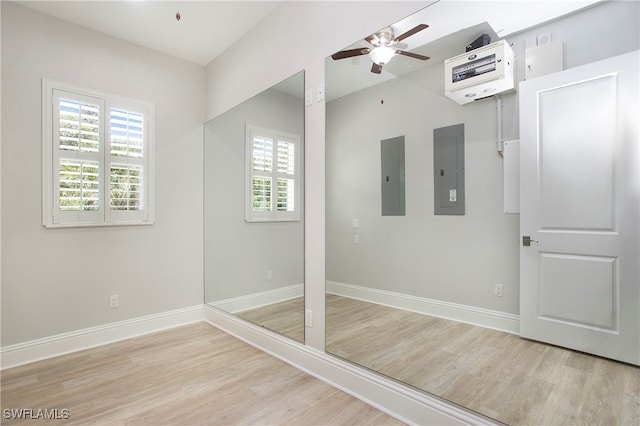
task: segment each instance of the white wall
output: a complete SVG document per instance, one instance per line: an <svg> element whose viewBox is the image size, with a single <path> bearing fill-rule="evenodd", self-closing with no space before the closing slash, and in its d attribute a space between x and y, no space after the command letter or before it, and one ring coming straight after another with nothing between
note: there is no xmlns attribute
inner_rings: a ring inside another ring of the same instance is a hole
<svg viewBox="0 0 640 426"><path fill-rule="evenodd" d="M205 124L204 169L204 197L205 207L204 238L205 302L217 301L304 283L304 210L301 210L301 220L292 222L264 222L248 223L244 220L245 196L245 124L252 125L299 135L304 146L304 104L302 99L272 89L268 89ZM300 184L304 185L304 167L300 164ZM272 279L268 281L265 273L272 270ZM304 82L300 78L300 91Z"/></svg>
<svg viewBox="0 0 640 426"><path fill-rule="evenodd" d="M203 299L202 280L202 150L205 73L204 68L117 40L37 13L12 3L2 1L2 283L2 346L127 319L201 304ZM68 229L44 229L42 225L41 184L41 81L45 77L118 95L154 102L156 109L156 222L153 226ZM120 308L108 308L111 294L119 294Z"/></svg>

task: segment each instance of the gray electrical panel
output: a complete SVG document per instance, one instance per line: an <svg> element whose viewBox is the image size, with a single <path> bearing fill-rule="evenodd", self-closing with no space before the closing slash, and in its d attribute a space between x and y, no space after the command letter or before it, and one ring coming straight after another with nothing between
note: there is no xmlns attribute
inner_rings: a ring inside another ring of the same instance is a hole
<svg viewBox="0 0 640 426"><path fill-rule="evenodd" d="M405 165L404 136L400 136L394 138L386 139L381 141L381 194L382 216L405 216Z"/></svg>
<svg viewBox="0 0 640 426"><path fill-rule="evenodd" d="M465 215L465 197L464 150L464 123L436 129L434 131L434 215Z"/></svg>

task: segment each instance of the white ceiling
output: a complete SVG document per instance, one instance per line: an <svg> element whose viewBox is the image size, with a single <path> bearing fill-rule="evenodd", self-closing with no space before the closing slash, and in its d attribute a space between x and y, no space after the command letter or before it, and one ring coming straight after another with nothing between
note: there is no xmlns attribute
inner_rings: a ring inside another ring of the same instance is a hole
<svg viewBox="0 0 640 426"><path fill-rule="evenodd" d="M15 2L38 11L138 45L204 66L209 63L256 25L281 4L283 0L231 1L210 0L206 1L171 1L157 0L101 1L90 0L78 1L40 1L24 0ZM181 16L180 20L175 19L178 11Z"/></svg>
<svg viewBox="0 0 640 426"><path fill-rule="evenodd" d="M18 0L17 3L46 14L179 58L204 66L208 64L287 0L202 0L198 1L132 0L37 1L29 0ZM408 50L482 22L488 22L500 37L592 4L597 0L511 0L507 1L467 0L440 0L439 2L404 20L395 28L399 34L418 23L427 22L431 27L406 40ZM175 19L178 11L181 16L180 20Z"/></svg>

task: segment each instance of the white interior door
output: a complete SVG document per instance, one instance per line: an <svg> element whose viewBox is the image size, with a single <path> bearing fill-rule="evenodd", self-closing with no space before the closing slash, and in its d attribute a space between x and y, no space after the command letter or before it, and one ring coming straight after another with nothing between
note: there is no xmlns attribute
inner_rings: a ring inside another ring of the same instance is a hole
<svg viewBox="0 0 640 426"><path fill-rule="evenodd" d="M627 54L527 81L520 85L521 227L520 280L520 332L522 336L634 364L640 365L640 224L639 75L640 52ZM524 244L527 236L532 240L529 246Z"/></svg>

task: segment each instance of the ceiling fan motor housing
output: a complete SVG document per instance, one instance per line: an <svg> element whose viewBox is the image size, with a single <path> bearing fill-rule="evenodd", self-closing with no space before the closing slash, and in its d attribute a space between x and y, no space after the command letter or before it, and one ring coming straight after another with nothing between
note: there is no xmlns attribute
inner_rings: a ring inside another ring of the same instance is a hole
<svg viewBox="0 0 640 426"><path fill-rule="evenodd" d="M376 37L371 40L371 44L377 47L383 45L390 45L393 39L393 32L392 28L388 27L381 30L375 34Z"/></svg>

